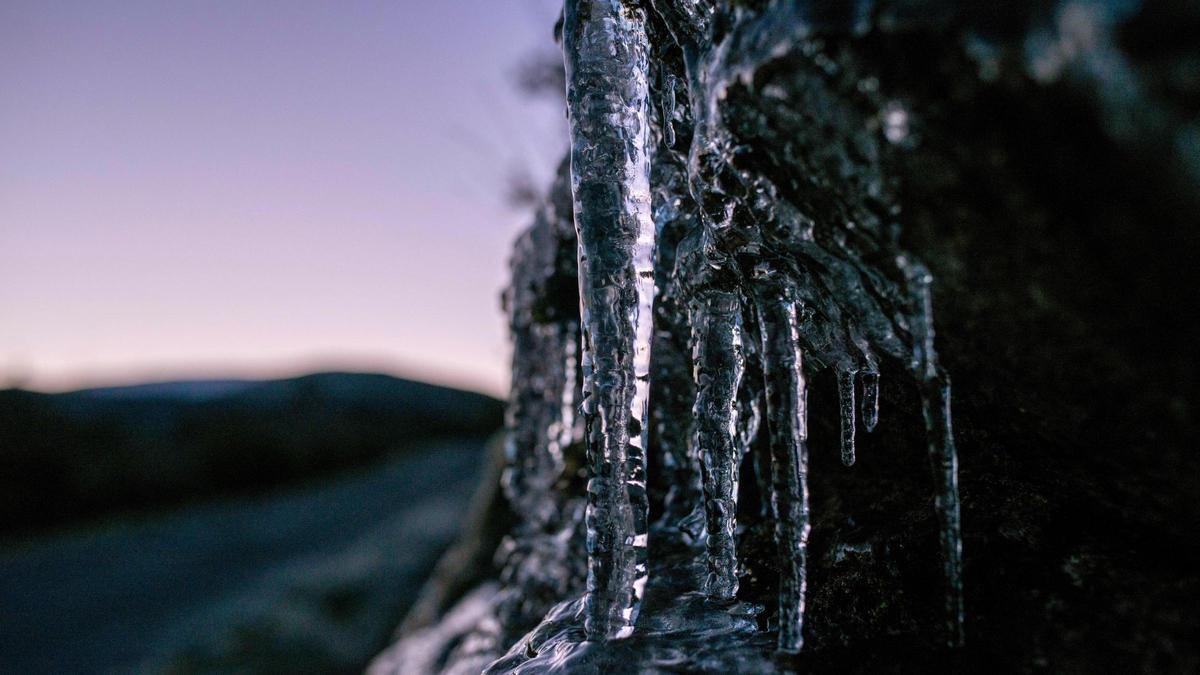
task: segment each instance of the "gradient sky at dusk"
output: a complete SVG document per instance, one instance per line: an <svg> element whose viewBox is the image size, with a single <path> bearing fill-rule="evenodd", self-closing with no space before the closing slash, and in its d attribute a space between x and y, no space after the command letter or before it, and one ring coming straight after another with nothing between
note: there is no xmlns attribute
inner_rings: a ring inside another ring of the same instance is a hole
<svg viewBox="0 0 1200 675"><path fill-rule="evenodd" d="M6 0L0 4L0 383L48 389L176 377L288 375L316 368L376 369L498 393L506 387L508 346L497 295L506 281L509 244L529 215L505 205L506 178L521 167L544 186L564 145L562 112L552 100L528 100L514 86L516 67L532 53L551 51L555 0L401 0L352 2L163 0Z"/></svg>

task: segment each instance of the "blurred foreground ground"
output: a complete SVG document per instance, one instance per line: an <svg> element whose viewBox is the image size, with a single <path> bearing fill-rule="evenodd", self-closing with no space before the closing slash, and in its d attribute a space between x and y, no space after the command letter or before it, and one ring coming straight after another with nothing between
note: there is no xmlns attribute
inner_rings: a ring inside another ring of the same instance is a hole
<svg viewBox="0 0 1200 675"><path fill-rule="evenodd" d="M0 673L190 672L327 673L356 672L386 643L443 550L458 533L484 462L488 433L499 427L499 403L481 396L375 375L329 374L281 381L213 386L185 383L48 395L0 391L0 403L37 404L43 417L31 420L9 405L0 430L7 439L0 460L30 463L40 447L68 437L74 445L58 445L46 460L85 474L91 461L108 461L140 442L136 455L158 460L109 471L101 488L115 493L102 500L78 499L83 491L54 489L78 484L32 476L25 505L78 498L45 522L27 510L6 511L12 525L0 540ZM263 480L232 485L216 481L146 502L120 494L128 486L171 486L148 468L194 459L209 448L232 467L239 461ZM239 436L241 453L186 432L194 425L222 423L226 434ZM273 460L286 451L314 454L339 442L321 461L281 466ZM91 429L106 429L109 451L82 447ZM8 471L6 482L20 482L22 475Z"/></svg>

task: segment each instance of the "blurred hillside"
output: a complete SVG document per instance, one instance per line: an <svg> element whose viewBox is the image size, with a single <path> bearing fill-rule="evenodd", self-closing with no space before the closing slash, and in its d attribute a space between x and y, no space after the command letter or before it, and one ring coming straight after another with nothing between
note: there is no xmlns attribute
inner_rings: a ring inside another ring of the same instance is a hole
<svg viewBox="0 0 1200 675"><path fill-rule="evenodd" d="M377 374L323 373L275 381L186 381L44 394L14 389L0 391L0 536L10 536L121 510L158 509L207 496L250 492L311 478L401 452L434 439L484 437L502 425L502 404L490 397Z"/></svg>

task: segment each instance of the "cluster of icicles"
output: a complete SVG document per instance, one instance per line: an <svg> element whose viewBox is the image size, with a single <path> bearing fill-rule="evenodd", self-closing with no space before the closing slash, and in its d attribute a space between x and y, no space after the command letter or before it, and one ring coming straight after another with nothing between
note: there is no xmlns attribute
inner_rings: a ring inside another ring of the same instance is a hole
<svg viewBox="0 0 1200 675"><path fill-rule="evenodd" d="M898 251L887 257L886 271L863 264L862 242L822 241L805 215L773 196L775 189L765 178L738 170L718 110L727 88L748 80L758 66L802 41L813 22L799 2L776 2L760 13L720 10L701 0L566 0L562 30L571 139L571 188L577 244L587 481L586 526L587 567L583 619L589 641L623 638L633 633L648 570L649 510L646 469L652 344L655 338L656 263L673 256L672 301L685 308L693 355L695 398L689 454L700 462L709 574L705 590L712 598L734 598L738 588L735 519L739 466L746 449L745 434L759 408L738 403L748 390L762 397L770 441L769 496L780 565L778 649L792 653L802 648L808 530L806 370L829 366L837 369L844 463L853 464L856 414L868 431L877 423L878 353L904 361L921 387L932 460L939 480L935 503L940 522L951 643L962 639L961 553L955 455L950 424L948 381L936 365L929 301L931 277L920 263ZM695 207L689 211L675 198L654 211L652 186L673 171L669 155L657 168L656 146L674 144L674 122L690 117L691 139L684 165L675 169ZM683 55L685 85L652 73L652 35L648 13L656 11ZM545 490L562 460L519 456L523 448L515 445L509 491L540 475ZM676 86L686 86L691 110L677 116L673 106ZM658 250L667 227L682 233L670 255ZM745 383L749 353L762 384ZM668 91L655 98L651 85L663 80Z"/></svg>
<svg viewBox="0 0 1200 675"><path fill-rule="evenodd" d="M520 522L496 556L503 570L486 620L477 620L450 662L504 667L495 657L534 625L568 613L581 620L588 642L601 642L633 635L649 571L650 501L661 498L666 522L702 543L708 572L702 591L718 602L734 599L739 588L735 516L740 466L764 423L770 449L756 473L775 531L779 570L778 650L796 653L802 646L808 532L806 375L830 367L838 374L842 461L853 464L857 418L869 432L877 424L880 357L903 363L921 391L941 534L949 643L961 642L963 621L957 468L950 421L948 380L935 361L928 270L898 247L877 218L846 204L843 222L816 222L761 171L742 164L735 139L720 117L730 87L749 86L759 66L802 47L820 21L805 2L780 0L754 12L697 0L566 0L562 25L571 141L569 183L565 168L533 227L517 242L508 301L515 341L505 490ZM681 56L675 69L656 59L669 50ZM894 142L894 129L882 127L879 136ZM676 95L685 90L689 106L676 106Z"/></svg>

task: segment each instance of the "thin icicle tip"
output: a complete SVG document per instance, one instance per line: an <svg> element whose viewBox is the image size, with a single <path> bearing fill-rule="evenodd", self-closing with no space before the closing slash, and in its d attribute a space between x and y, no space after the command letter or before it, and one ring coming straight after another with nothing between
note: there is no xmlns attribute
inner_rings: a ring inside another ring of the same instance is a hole
<svg viewBox="0 0 1200 675"><path fill-rule="evenodd" d="M863 392L861 413L864 427L868 432L873 432L878 423L879 409L879 373L870 371L866 371L861 374Z"/></svg>

